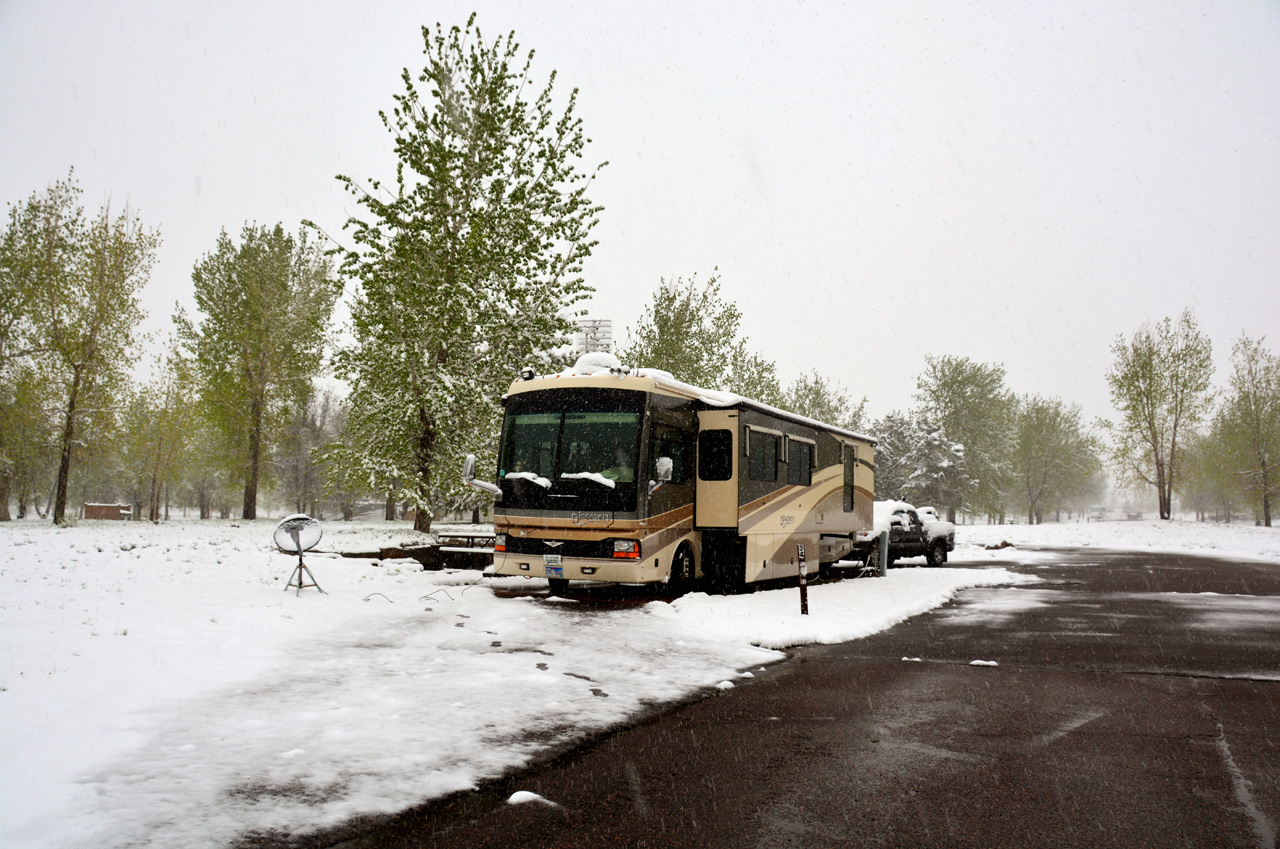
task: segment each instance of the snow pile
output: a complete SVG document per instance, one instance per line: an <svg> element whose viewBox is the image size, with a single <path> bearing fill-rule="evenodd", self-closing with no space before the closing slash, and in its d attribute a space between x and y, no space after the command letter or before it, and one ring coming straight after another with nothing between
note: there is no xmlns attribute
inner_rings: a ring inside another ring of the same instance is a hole
<svg viewBox="0 0 1280 849"><path fill-rule="evenodd" d="M518 578L484 579L476 572L421 572L411 560L371 561L309 553L305 560L326 593L283 591L296 560L270 546L274 524L87 522L63 531L29 521L0 524L0 844L7 846L222 846L256 832L304 833L360 814L387 813L473 786L593 731L614 727L648 706L708 691L782 657L777 648L809 642L836 642L869 634L943 602L959 589L1023 580L1001 569L894 570L888 578L810 587L810 616L801 618L796 588L728 598L694 594L676 601L605 609L545 598L496 596L493 591L545 587L542 581ZM421 539L402 527L356 526L327 522L321 549L375 550Z"/></svg>
<svg viewBox="0 0 1280 849"><path fill-rule="evenodd" d="M984 546L993 546L1007 541L1015 546L1088 547L1198 554L1280 562L1280 528L1269 528L1240 524L1224 524L1175 520L1164 521L1150 520L1099 522L1070 522L1035 525L956 525L956 550L948 556L951 561L979 562L985 560L1025 559L1025 551L987 551Z"/></svg>

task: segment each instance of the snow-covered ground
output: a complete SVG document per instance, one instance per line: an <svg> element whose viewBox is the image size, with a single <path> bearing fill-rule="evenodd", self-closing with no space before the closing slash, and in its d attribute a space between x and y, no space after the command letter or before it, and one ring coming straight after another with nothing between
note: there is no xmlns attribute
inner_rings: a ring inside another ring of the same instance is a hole
<svg viewBox="0 0 1280 849"><path fill-rule="evenodd" d="M795 588L725 598L694 594L676 601L604 608L545 598L496 596L494 590L536 588L536 579L482 579L478 572L421 572L414 561L371 561L311 553L306 560L325 592L283 590L296 560L271 549L272 522L83 523L67 530L25 520L0 526L0 846L220 846L253 831L305 832L360 814L396 811L497 776L553 747L623 722L647 706L730 687L796 644L853 640L940 605L962 588L1026 582L1005 569L896 569L886 577L811 587L809 616L801 617ZM1109 525L959 527L953 561L979 564L1049 557L1015 548L989 552L983 545L1001 542L1192 550L1280 560L1280 538L1269 529L1115 522ZM369 550L417 541L403 525L350 525L329 522L321 550Z"/></svg>
<svg viewBox="0 0 1280 849"><path fill-rule="evenodd" d="M1016 546L1030 545L1060 547L1094 546L1104 548L1178 552L1280 562L1280 528L1267 528L1237 523L1227 525L1205 522L1146 520L1133 521L1083 522L1034 525L956 525L957 551L953 553L952 560L978 556L976 548L1007 541Z"/></svg>

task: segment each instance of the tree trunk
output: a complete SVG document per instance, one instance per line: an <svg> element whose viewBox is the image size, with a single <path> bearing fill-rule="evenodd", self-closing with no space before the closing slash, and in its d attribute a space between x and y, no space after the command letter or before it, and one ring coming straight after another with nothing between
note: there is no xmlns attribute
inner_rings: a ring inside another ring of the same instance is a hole
<svg viewBox="0 0 1280 849"><path fill-rule="evenodd" d="M0 475L0 521L11 521L12 517L10 513L10 501L12 485L11 478L9 474Z"/></svg>
<svg viewBox="0 0 1280 849"><path fill-rule="evenodd" d="M434 427L434 422L428 411L420 407L419 411L420 429L416 454L418 479L416 483L419 496L419 505L426 504L431 496L431 461L437 436ZM431 509L420 506L416 511L414 529L424 533L429 532L432 520Z"/></svg>
<svg viewBox="0 0 1280 849"><path fill-rule="evenodd" d="M388 493L385 505L384 517L386 521L394 521L396 518L396 493L394 490Z"/></svg>
<svg viewBox="0 0 1280 849"><path fill-rule="evenodd" d="M432 521L432 516L430 510L419 509L415 511L414 530L425 533L429 533Z"/></svg>
<svg viewBox="0 0 1280 849"><path fill-rule="evenodd" d="M61 447L53 513L53 524L60 525L65 524L65 516L69 475L73 445L75 416L81 379L78 367L74 374L69 396L61 440Z"/></svg>
<svg viewBox="0 0 1280 849"><path fill-rule="evenodd" d="M255 398L251 406L251 426L249 436L249 456L243 502L242 518L248 520L256 519L258 489L260 468L263 409L261 399Z"/></svg>
<svg viewBox="0 0 1280 849"><path fill-rule="evenodd" d="M1268 528L1272 527L1271 512L1271 505L1269 495L1269 483L1267 471L1264 467L1262 475L1262 496L1263 518L1264 526Z"/></svg>

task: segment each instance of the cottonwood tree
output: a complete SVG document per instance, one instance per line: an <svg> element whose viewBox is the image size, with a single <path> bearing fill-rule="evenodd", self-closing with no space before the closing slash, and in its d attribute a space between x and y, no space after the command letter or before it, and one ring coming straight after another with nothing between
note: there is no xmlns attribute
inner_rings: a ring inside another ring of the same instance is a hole
<svg viewBox="0 0 1280 849"><path fill-rule="evenodd" d="M738 338L742 312L733 302L723 299L718 276L714 274L703 284L699 284L695 275L687 281L661 279L652 301L617 355L625 364L668 371L683 382L705 388L735 393L780 407L785 403L774 364L748 349L746 338Z"/></svg>
<svg viewBox="0 0 1280 849"><path fill-rule="evenodd" d="M1119 336L1111 347L1115 359L1107 375L1112 401L1120 419L1101 423L1112 439L1112 459L1122 483L1151 486L1156 489L1160 519L1172 518L1172 496L1181 471L1182 451L1186 442L1211 409L1212 346L1208 337L1201 333L1190 310L1184 311L1176 324L1167 317L1154 326L1144 325L1128 341Z"/></svg>
<svg viewBox="0 0 1280 849"><path fill-rule="evenodd" d="M138 296L148 280L159 238L158 232L146 229L135 212L128 208L114 217L108 204L77 233L77 247L61 291L42 293L39 323L47 337L46 374L58 403L58 469L52 520L57 524L64 524L68 487L79 427L89 416L112 416L113 399L127 378L127 371L135 357L136 330L144 315Z"/></svg>
<svg viewBox="0 0 1280 849"><path fill-rule="evenodd" d="M1211 515L1228 523L1232 521L1234 515L1248 500L1239 471L1239 458L1229 444L1223 412L1220 408L1206 427L1190 435L1184 445L1176 489L1182 509L1194 511L1197 519L1202 521Z"/></svg>
<svg viewBox="0 0 1280 849"><path fill-rule="evenodd" d="M1243 489L1256 504L1264 527L1272 527L1272 505L1280 493L1280 358L1263 347L1263 339L1252 340L1243 334L1232 350L1232 370L1221 412L1221 435L1243 484Z"/></svg>
<svg viewBox="0 0 1280 849"><path fill-rule="evenodd" d="M350 429L348 399L343 399L334 406L329 425L329 441L318 451L318 458L323 470L323 493L337 505L344 522L353 519L359 502L371 493L368 484L361 472L360 463L349 458L358 458L360 453Z"/></svg>
<svg viewBox="0 0 1280 849"><path fill-rule="evenodd" d="M297 406L283 424L276 464L279 468L280 494L296 513L306 513L322 519L322 497L326 488L325 476L320 454L333 437L334 414L337 404L333 391L313 392L305 404Z"/></svg>
<svg viewBox="0 0 1280 849"><path fill-rule="evenodd" d="M586 195L598 167L580 170L587 139L575 113L576 89L561 110L553 105L554 72L540 89L532 80L532 51L520 63L514 33L488 42L474 25L474 14L463 28L422 28L426 66L416 76L405 69L393 110L380 116L393 139L397 160L394 183L371 180L367 191L351 177L339 176L368 216L348 221L356 245L342 252L343 269L359 283L351 309L355 343L337 358L339 374L350 382L350 447L330 453L345 466L344 480L362 479L370 490L397 494L417 511L416 529L427 532L440 494L457 490L461 457L482 434L497 433L500 394L520 367L571 339L573 307L591 291L581 277L582 265L596 243L590 236L600 210Z"/></svg>
<svg viewBox="0 0 1280 849"><path fill-rule="evenodd" d="M954 520L954 510L960 508L972 513L984 513L990 516L1003 516L1002 496L1008 475L1016 400L1004 385L1005 371L1003 365L977 363L967 358L950 356L927 357L925 370L917 379L918 418L925 418L939 425L949 441L963 447L963 455L946 506L949 518Z"/></svg>
<svg viewBox="0 0 1280 849"><path fill-rule="evenodd" d="M1100 490L1101 479L1100 446L1084 426L1079 405L1068 405L1059 398L1049 398L1037 395L1026 395L1019 399L1016 420L1016 430L1010 467L1010 499L1026 510L1028 524L1041 523L1045 511L1074 506L1083 495Z"/></svg>
<svg viewBox="0 0 1280 849"><path fill-rule="evenodd" d="M172 486L183 471L195 413L191 400L196 394L192 363L185 358L175 339L157 360L153 378L133 391L124 412L120 443L128 479L137 483L134 503L136 514L152 521L167 518Z"/></svg>
<svg viewBox="0 0 1280 849"><path fill-rule="evenodd" d="M23 202L9 205L0 241L0 520L8 520L10 496L18 496L20 518L33 494L37 479L49 464L48 446L53 442L51 428L54 402L51 384L42 368L49 364L38 359L49 354L48 320L54 314L49 302L73 288L72 275L79 269L85 224L84 212L79 202L80 191L71 174L64 180L56 180L43 192L35 192Z"/></svg>
<svg viewBox="0 0 1280 849"><path fill-rule="evenodd" d="M259 486L278 425L291 409L304 405L310 397L312 379L321 371L331 311L342 288L328 259L303 229L296 237L286 232L280 224L270 227L248 224L241 231L239 245L223 230L213 251L197 261L192 274L198 318L194 322L180 312L175 319L181 339L193 357L205 414L218 430L238 480L243 483L242 519L256 519Z"/></svg>
<svg viewBox="0 0 1280 849"><path fill-rule="evenodd" d="M831 383L816 370L809 374L802 375L786 389L781 406L785 409L821 422L834 425L853 431L862 431L867 401L865 397L856 405L841 386Z"/></svg>
<svg viewBox="0 0 1280 849"><path fill-rule="evenodd" d="M46 486L53 477L56 455L53 450L52 433L52 400L48 385L36 368L26 363L19 363L12 366L0 387L0 521L10 521L9 503L12 498L17 500L17 518L25 518L32 508L43 517L41 485Z"/></svg>

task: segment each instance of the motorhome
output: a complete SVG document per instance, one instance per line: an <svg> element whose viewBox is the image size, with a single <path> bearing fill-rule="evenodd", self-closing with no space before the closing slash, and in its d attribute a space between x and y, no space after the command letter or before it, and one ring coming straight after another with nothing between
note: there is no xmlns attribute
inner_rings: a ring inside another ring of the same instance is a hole
<svg viewBox="0 0 1280 849"><path fill-rule="evenodd" d="M814 573L850 552L857 534L871 528L874 485L874 439L732 394L695 388L660 370L625 367L610 355L592 354L561 374L537 376L527 369L502 399L505 408L495 484L474 479L474 460L467 463L466 480L495 494L495 574L547 578L553 594L564 594L571 581L663 585L676 592L698 586L732 592L756 582Z"/></svg>

